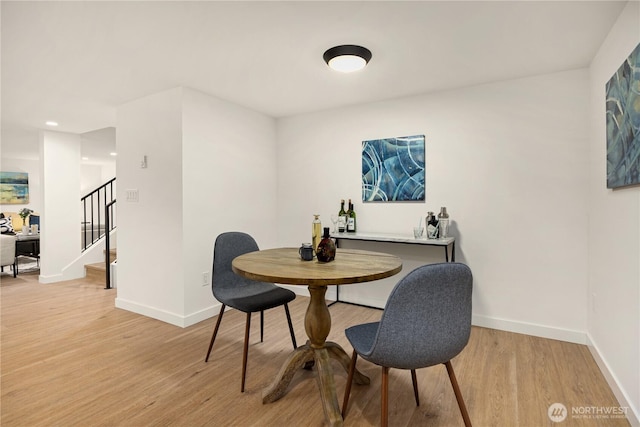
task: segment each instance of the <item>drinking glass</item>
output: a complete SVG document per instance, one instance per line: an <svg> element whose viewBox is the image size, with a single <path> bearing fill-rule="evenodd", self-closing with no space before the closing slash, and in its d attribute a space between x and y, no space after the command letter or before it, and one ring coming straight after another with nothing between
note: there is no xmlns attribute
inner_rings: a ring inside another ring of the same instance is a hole
<svg viewBox="0 0 640 427"><path fill-rule="evenodd" d="M332 233L337 233L337 225L336 227L339 217L337 214L332 214L331 217L330 217L334 227Z"/></svg>

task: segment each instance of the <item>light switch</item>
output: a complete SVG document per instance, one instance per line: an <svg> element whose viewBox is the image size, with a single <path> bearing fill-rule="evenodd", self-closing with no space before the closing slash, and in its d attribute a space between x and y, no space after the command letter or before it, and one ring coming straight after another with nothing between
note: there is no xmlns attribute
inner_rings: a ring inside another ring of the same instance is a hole
<svg viewBox="0 0 640 427"><path fill-rule="evenodd" d="M133 202L137 203L139 199L139 194L137 189L129 189L127 190L126 191L126 201L129 202Z"/></svg>

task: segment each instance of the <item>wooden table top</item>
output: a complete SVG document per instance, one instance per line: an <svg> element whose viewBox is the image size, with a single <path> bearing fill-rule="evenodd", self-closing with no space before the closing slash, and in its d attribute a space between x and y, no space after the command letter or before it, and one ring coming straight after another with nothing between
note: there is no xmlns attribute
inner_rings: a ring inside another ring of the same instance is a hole
<svg viewBox="0 0 640 427"><path fill-rule="evenodd" d="M315 259L311 261L302 261L296 248L276 248L247 253L235 258L232 263L232 270L242 276L250 279L267 282L296 285L338 285L367 282L393 276L402 270L402 262L400 258L390 254L352 249L337 249L335 260L327 263L319 262Z"/></svg>

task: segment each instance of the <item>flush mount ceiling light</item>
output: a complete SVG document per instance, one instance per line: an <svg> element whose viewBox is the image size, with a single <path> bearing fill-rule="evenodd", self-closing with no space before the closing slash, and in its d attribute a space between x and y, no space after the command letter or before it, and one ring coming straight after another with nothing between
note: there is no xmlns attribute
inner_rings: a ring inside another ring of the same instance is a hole
<svg viewBox="0 0 640 427"><path fill-rule="evenodd" d="M324 53L323 58L330 68L340 72L348 73L360 70L366 66L372 56L371 51L364 47L355 45L340 45L329 49Z"/></svg>
<svg viewBox="0 0 640 427"><path fill-rule="evenodd" d="M45 123L47 126L51 126L54 127L58 126L58 123L54 121L48 121Z"/></svg>

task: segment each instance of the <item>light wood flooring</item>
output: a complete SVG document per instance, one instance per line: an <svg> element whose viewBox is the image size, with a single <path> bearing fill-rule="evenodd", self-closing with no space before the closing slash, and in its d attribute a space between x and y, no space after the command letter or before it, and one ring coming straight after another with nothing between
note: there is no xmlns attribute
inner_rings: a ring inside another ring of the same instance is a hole
<svg viewBox="0 0 640 427"><path fill-rule="evenodd" d="M240 393L241 356L245 314L227 311L209 363L203 362L214 323L214 318L184 329L113 307L116 292L81 280L47 285L37 284L37 274L21 274L15 279L5 272L0 277L1 316L1 380L0 425L9 426L323 426L323 412L313 371L298 372L284 398L272 404L261 404L261 390L275 375L292 347L282 307L265 312L265 343L259 343L259 316L254 314L245 393ZM619 405L585 346L474 327L468 347L452 362L474 426L628 426L626 419L588 419L568 417L562 424L552 423L547 414L550 403L560 402L568 408L589 406L608 407ZM417 371L422 406L415 407L409 371L390 371L390 426L458 426L463 424L444 366L437 366ZM372 379L369 386L354 385L345 426L379 426L380 368L359 359L359 369ZM352 350L342 332L350 325L379 319L382 311L338 303L330 308L333 322L330 340L340 343L350 355ZM308 299L300 296L290 305L298 343L305 343L304 316ZM336 363L333 369L340 403L347 375Z"/></svg>

